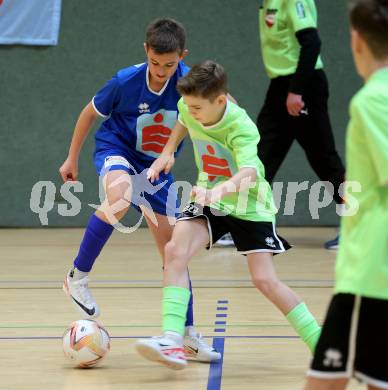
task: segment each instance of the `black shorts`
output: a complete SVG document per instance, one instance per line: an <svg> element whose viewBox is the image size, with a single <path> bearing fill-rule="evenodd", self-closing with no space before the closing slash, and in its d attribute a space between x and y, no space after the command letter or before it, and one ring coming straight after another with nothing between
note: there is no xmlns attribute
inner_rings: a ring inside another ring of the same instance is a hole
<svg viewBox="0 0 388 390"><path fill-rule="evenodd" d="M322 331L314 356L308 376L326 379L349 378L353 376L365 383L384 389L388 389L388 368L385 353L388 349L388 300L375 299L357 296L350 294L337 294L331 300Z"/></svg>
<svg viewBox="0 0 388 390"><path fill-rule="evenodd" d="M239 253L246 254L257 252L271 252L275 254L284 252L291 248L288 242L281 237L277 235L274 222L267 222L247 221L224 214L220 211L213 208L211 209L207 206L203 206L193 203L189 203L178 217L176 222L197 218L203 218L207 220L208 227L209 231L210 241L207 248L208 249L226 233L230 233L233 239Z"/></svg>

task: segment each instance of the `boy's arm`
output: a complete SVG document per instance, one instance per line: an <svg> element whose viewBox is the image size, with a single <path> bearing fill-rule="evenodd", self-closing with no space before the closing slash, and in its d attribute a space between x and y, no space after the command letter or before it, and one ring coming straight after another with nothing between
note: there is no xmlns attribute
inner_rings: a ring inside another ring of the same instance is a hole
<svg viewBox="0 0 388 390"><path fill-rule="evenodd" d="M187 128L178 120L175 125L169 138L168 141L159 157L153 162L149 169L147 174L147 178L152 182L155 180L159 180L159 175L162 170L166 174L170 172L173 165L175 161L174 155L179 145L183 140L187 133Z"/></svg>
<svg viewBox="0 0 388 390"><path fill-rule="evenodd" d="M78 160L81 149L90 129L95 121L95 119L99 116L93 107L91 101L82 111L78 119L74 130L72 139L69 150L68 157L60 168L59 171L63 180L65 181L70 180L77 180L78 172Z"/></svg>
<svg viewBox="0 0 388 390"><path fill-rule="evenodd" d="M208 190L202 187L194 186L192 192L192 196L194 196L196 202L200 204L207 205L218 201L227 195L230 194L242 191L251 187L251 183L256 183L257 172L255 168L251 167L242 167L238 172L229 179L221 184L216 186L212 189Z"/></svg>

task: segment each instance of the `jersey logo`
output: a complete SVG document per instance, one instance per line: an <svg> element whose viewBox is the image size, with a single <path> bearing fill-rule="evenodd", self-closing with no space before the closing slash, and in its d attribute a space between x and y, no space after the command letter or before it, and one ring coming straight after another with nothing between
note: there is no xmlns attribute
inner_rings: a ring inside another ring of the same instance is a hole
<svg viewBox="0 0 388 390"><path fill-rule="evenodd" d="M266 25L270 28L275 24L276 20L276 15L278 11L277 9L267 9L266 12L265 21Z"/></svg>
<svg viewBox="0 0 388 390"><path fill-rule="evenodd" d="M231 177L238 171L232 155L231 151L216 142L201 140L193 138L193 143L199 158L200 168L201 173L199 179L205 173L205 177L204 179L214 183L218 181L218 179L223 179Z"/></svg>
<svg viewBox="0 0 388 390"><path fill-rule="evenodd" d="M152 114L144 114L138 117L136 129L137 135L137 144L136 146L137 150L147 155L157 158L162 151L168 140L172 129L176 122L177 115L176 111L171 111L162 109Z"/></svg>
<svg viewBox="0 0 388 390"><path fill-rule="evenodd" d="M343 365L342 360L342 353L338 350L329 348L329 349L325 351L325 357L323 361L323 365L326 367L330 367L337 368L341 367Z"/></svg>
<svg viewBox="0 0 388 390"><path fill-rule="evenodd" d="M232 175L231 170L230 172L228 161L225 159L216 157L215 154L216 152L213 146L207 145L206 149L210 153L207 155L202 155L203 171L208 174L208 178L211 182L215 180L217 176L231 177Z"/></svg>
<svg viewBox="0 0 388 390"><path fill-rule="evenodd" d="M199 214L200 212L200 210L198 206L197 207L194 203L190 203L186 205L182 212L182 214L189 214L193 216L195 216Z"/></svg>
<svg viewBox="0 0 388 390"><path fill-rule="evenodd" d="M138 107L139 111L139 113L145 113L150 112L149 105L146 103L140 103Z"/></svg>
<svg viewBox="0 0 388 390"><path fill-rule="evenodd" d="M300 19L304 19L306 16L306 14L304 6L302 2L297 0L296 5L297 14Z"/></svg>
<svg viewBox="0 0 388 390"><path fill-rule="evenodd" d="M266 236L265 241L267 245L268 246L274 248L276 248L275 241L273 237L267 237Z"/></svg>

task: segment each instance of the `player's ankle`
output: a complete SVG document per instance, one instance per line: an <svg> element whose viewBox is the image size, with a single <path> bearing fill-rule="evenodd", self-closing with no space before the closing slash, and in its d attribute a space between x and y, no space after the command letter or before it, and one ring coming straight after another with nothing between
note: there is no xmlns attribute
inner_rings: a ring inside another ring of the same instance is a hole
<svg viewBox="0 0 388 390"><path fill-rule="evenodd" d="M185 335L183 336L195 336L197 333L195 328L192 324L191 326L186 326L185 329Z"/></svg>
<svg viewBox="0 0 388 390"><path fill-rule="evenodd" d="M73 280L79 280L84 278L88 276L89 272L84 272L79 270L78 268L74 267L70 271L72 275L71 276Z"/></svg>
<svg viewBox="0 0 388 390"><path fill-rule="evenodd" d="M183 345L183 339L182 335L176 332L171 331L168 331L164 332L164 337L167 339L171 340L175 343L181 345Z"/></svg>

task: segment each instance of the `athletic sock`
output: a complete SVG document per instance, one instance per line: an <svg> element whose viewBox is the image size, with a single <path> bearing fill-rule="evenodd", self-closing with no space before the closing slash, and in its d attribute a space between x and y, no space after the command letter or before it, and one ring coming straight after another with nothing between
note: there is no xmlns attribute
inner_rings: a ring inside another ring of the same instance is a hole
<svg viewBox="0 0 388 390"><path fill-rule="evenodd" d="M185 323L188 304L190 297L190 293L189 289L173 286L168 286L163 288L163 332L173 332L177 333L182 336L184 336L185 330Z"/></svg>
<svg viewBox="0 0 388 390"><path fill-rule="evenodd" d="M79 270L83 272L89 272L92 268L93 264L111 235L113 230L113 226L103 221L93 214L90 218L84 234L84 236L80 246L78 254L74 261L74 266Z"/></svg>
<svg viewBox="0 0 388 390"><path fill-rule="evenodd" d="M310 312L304 302L301 302L292 309L286 316L291 325L302 339L308 346L313 354L320 336L321 328L314 317Z"/></svg>

